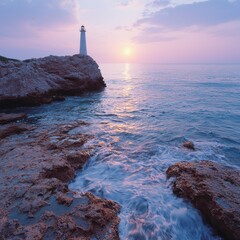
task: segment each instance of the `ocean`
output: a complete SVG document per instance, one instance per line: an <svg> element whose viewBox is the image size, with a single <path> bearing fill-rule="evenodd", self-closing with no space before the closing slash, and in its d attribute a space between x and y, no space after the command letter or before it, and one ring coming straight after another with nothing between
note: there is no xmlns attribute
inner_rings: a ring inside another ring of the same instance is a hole
<svg viewBox="0 0 240 240"><path fill-rule="evenodd" d="M171 187L171 180L166 179L166 171L169 166L179 161L211 160L240 168L240 65L213 65L141 64L101 64L100 67L107 86L104 91L86 94L80 97L69 97L63 102L57 102L47 105L25 109L31 119L40 125L71 122L77 120L81 120L91 123L73 130L72 134L80 132L94 136L85 147L94 146L93 155L74 180L68 187L78 193L89 191L100 197L108 198L117 202L121 205L119 232L121 240L153 240L157 239L166 240L199 240L222 239L214 235L210 227L204 223L198 211L193 208L190 203L173 195ZM196 152L181 147L184 141L191 141L195 144Z"/></svg>

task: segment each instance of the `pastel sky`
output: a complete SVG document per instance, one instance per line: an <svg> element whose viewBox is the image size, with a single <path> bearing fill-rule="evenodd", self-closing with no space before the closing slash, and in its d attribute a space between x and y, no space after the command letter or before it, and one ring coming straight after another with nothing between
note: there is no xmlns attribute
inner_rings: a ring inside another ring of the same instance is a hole
<svg viewBox="0 0 240 240"><path fill-rule="evenodd" d="M79 52L79 29L82 24L86 27L88 54L100 63L107 62L176 63L240 63L240 0L0 0L0 55L15 58L24 59L34 57L41 57L49 55L71 55Z"/></svg>

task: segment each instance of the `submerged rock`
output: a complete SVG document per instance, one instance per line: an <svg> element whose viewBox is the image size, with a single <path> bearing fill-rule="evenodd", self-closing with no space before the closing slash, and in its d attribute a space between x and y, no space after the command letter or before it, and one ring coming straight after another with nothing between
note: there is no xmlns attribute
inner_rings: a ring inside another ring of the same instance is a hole
<svg viewBox="0 0 240 240"><path fill-rule="evenodd" d="M183 143L183 147L187 148L188 149L195 150L195 148L194 143L190 141L187 141Z"/></svg>
<svg viewBox="0 0 240 240"><path fill-rule="evenodd" d="M204 218L224 239L231 240L238 240L240 235L240 172L239 170L209 161L198 161L194 162L179 162L168 168L167 173L168 178L171 177L176 177L173 183L173 190L176 195L183 197L191 201L191 202L201 213Z"/></svg>
<svg viewBox="0 0 240 240"><path fill-rule="evenodd" d="M63 95L78 95L84 92L97 90L105 87L105 84L97 63L89 56L86 56L77 54L72 56L52 56L36 59L31 59L23 61L14 61L0 62L0 107L6 107L26 105L32 106L51 102L54 100L63 100Z"/></svg>

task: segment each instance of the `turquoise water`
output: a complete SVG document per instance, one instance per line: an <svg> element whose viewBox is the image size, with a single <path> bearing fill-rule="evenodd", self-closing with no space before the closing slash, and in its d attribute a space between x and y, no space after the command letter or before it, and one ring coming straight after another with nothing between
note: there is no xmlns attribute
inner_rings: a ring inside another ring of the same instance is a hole
<svg viewBox="0 0 240 240"><path fill-rule="evenodd" d="M77 178L70 184L70 188L76 191L83 192L90 191L99 196L111 199L119 203L122 207L120 215L121 221L119 228L121 240L167 239L196 240L219 239L203 222L198 212L188 203L172 194L170 183L166 178L165 170L172 164L179 161L210 160L240 167L240 65L145 65L123 64L105 64L100 66L107 85L103 92L87 94L81 97L69 97L65 101L30 109L28 110L30 117L38 118L38 124L46 125L56 123L64 123L79 119L92 123L88 126L83 126L72 131L72 133L81 132L96 136L86 145L95 145L95 151L90 160L78 174ZM196 151L190 151L182 147L182 143L188 140L193 141L196 147Z"/></svg>

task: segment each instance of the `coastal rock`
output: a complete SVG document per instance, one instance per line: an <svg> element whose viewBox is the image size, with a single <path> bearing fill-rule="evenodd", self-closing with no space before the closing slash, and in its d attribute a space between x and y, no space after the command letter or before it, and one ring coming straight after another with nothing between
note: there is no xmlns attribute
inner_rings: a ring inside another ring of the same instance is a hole
<svg viewBox="0 0 240 240"><path fill-rule="evenodd" d="M173 184L173 190L176 195L183 197L191 201L191 202L201 213L204 218L224 239L231 240L238 240L240 235L240 198L239 200L240 192L240 171L236 169L209 161L197 161L195 162L180 162L175 164L168 168L167 173L168 178L175 177Z"/></svg>
<svg viewBox="0 0 240 240"><path fill-rule="evenodd" d="M97 90L105 87L105 84L97 63L89 56L86 56L77 54L72 56L52 56L36 59L31 59L23 61L14 61L0 62L0 107L6 107L26 105L37 105L50 102L56 100L63 100L63 95L78 95L84 92Z"/></svg>
<svg viewBox="0 0 240 240"><path fill-rule="evenodd" d="M63 204L69 206L70 206L73 201L73 198L71 197L69 197L61 193L60 192L57 196L57 200L59 204Z"/></svg>
<svg viewBox="0 0 240 240"><path fill-rule="evenodd" d="M183 143L183 147L187 148L188 149L195 150L195 148L194 143L190 141L187 141Z"/></svg>
<svg viewBox="0 0 240 240"><path fill-rule="evenodd" d="M12 122L13 122L27 118L27 115L24 113L14 113L8 114L4 113L0 113L0 124L6 124Z"/></svg>
<svg viewBox="0 0 240 240"><path fill-rule="evenodd" d="M0 139L5 138L11 135L15 134L19 134L24 131L30 130L31 129L27 126L23 124L22 125L10 124L12 125L8 125L0 128Z"/></svg>
<svg viewBox="0 0 240 240"><path fill-rule="evenodd" d="M43 168L43 177L46 178L56 178L62 181L63 182L68 182L75 177L75 172L73 168L64 161L60 161L56 164L52 165L49 167Z"/></svg>
<svg viewBox="0 0 240 240"><path fill-rule="evenodd" d="M78 152L69 154L68 156L67 154L67 160L71 165L72 167L73 165L74 169L78 169L85 164L85 162L89 159L90 155L88 151L80 151Z"/></svg>
<svg viewBox="0 0 240 240"><path fill-rule="evenodd" d="M74 178L76 170L82 167L91 154L91 150L84 147L85 142L92 137L81 133L70 134L74 129L78 129L86 123L79 121L65 125L54 125L39 127L38 128L29 126L19 135L10 135L6 138L0 139L0 184L1 188L0 195L1 204L0 209L0 239L82 239L119 240L118 229L119 219L117 215L120 209L118 204L109 200L96 197L90 193L74 195L74 193L68 189L68 182ZM3 125L5 128L9 127L8 123L7 125Z"/></svg>

